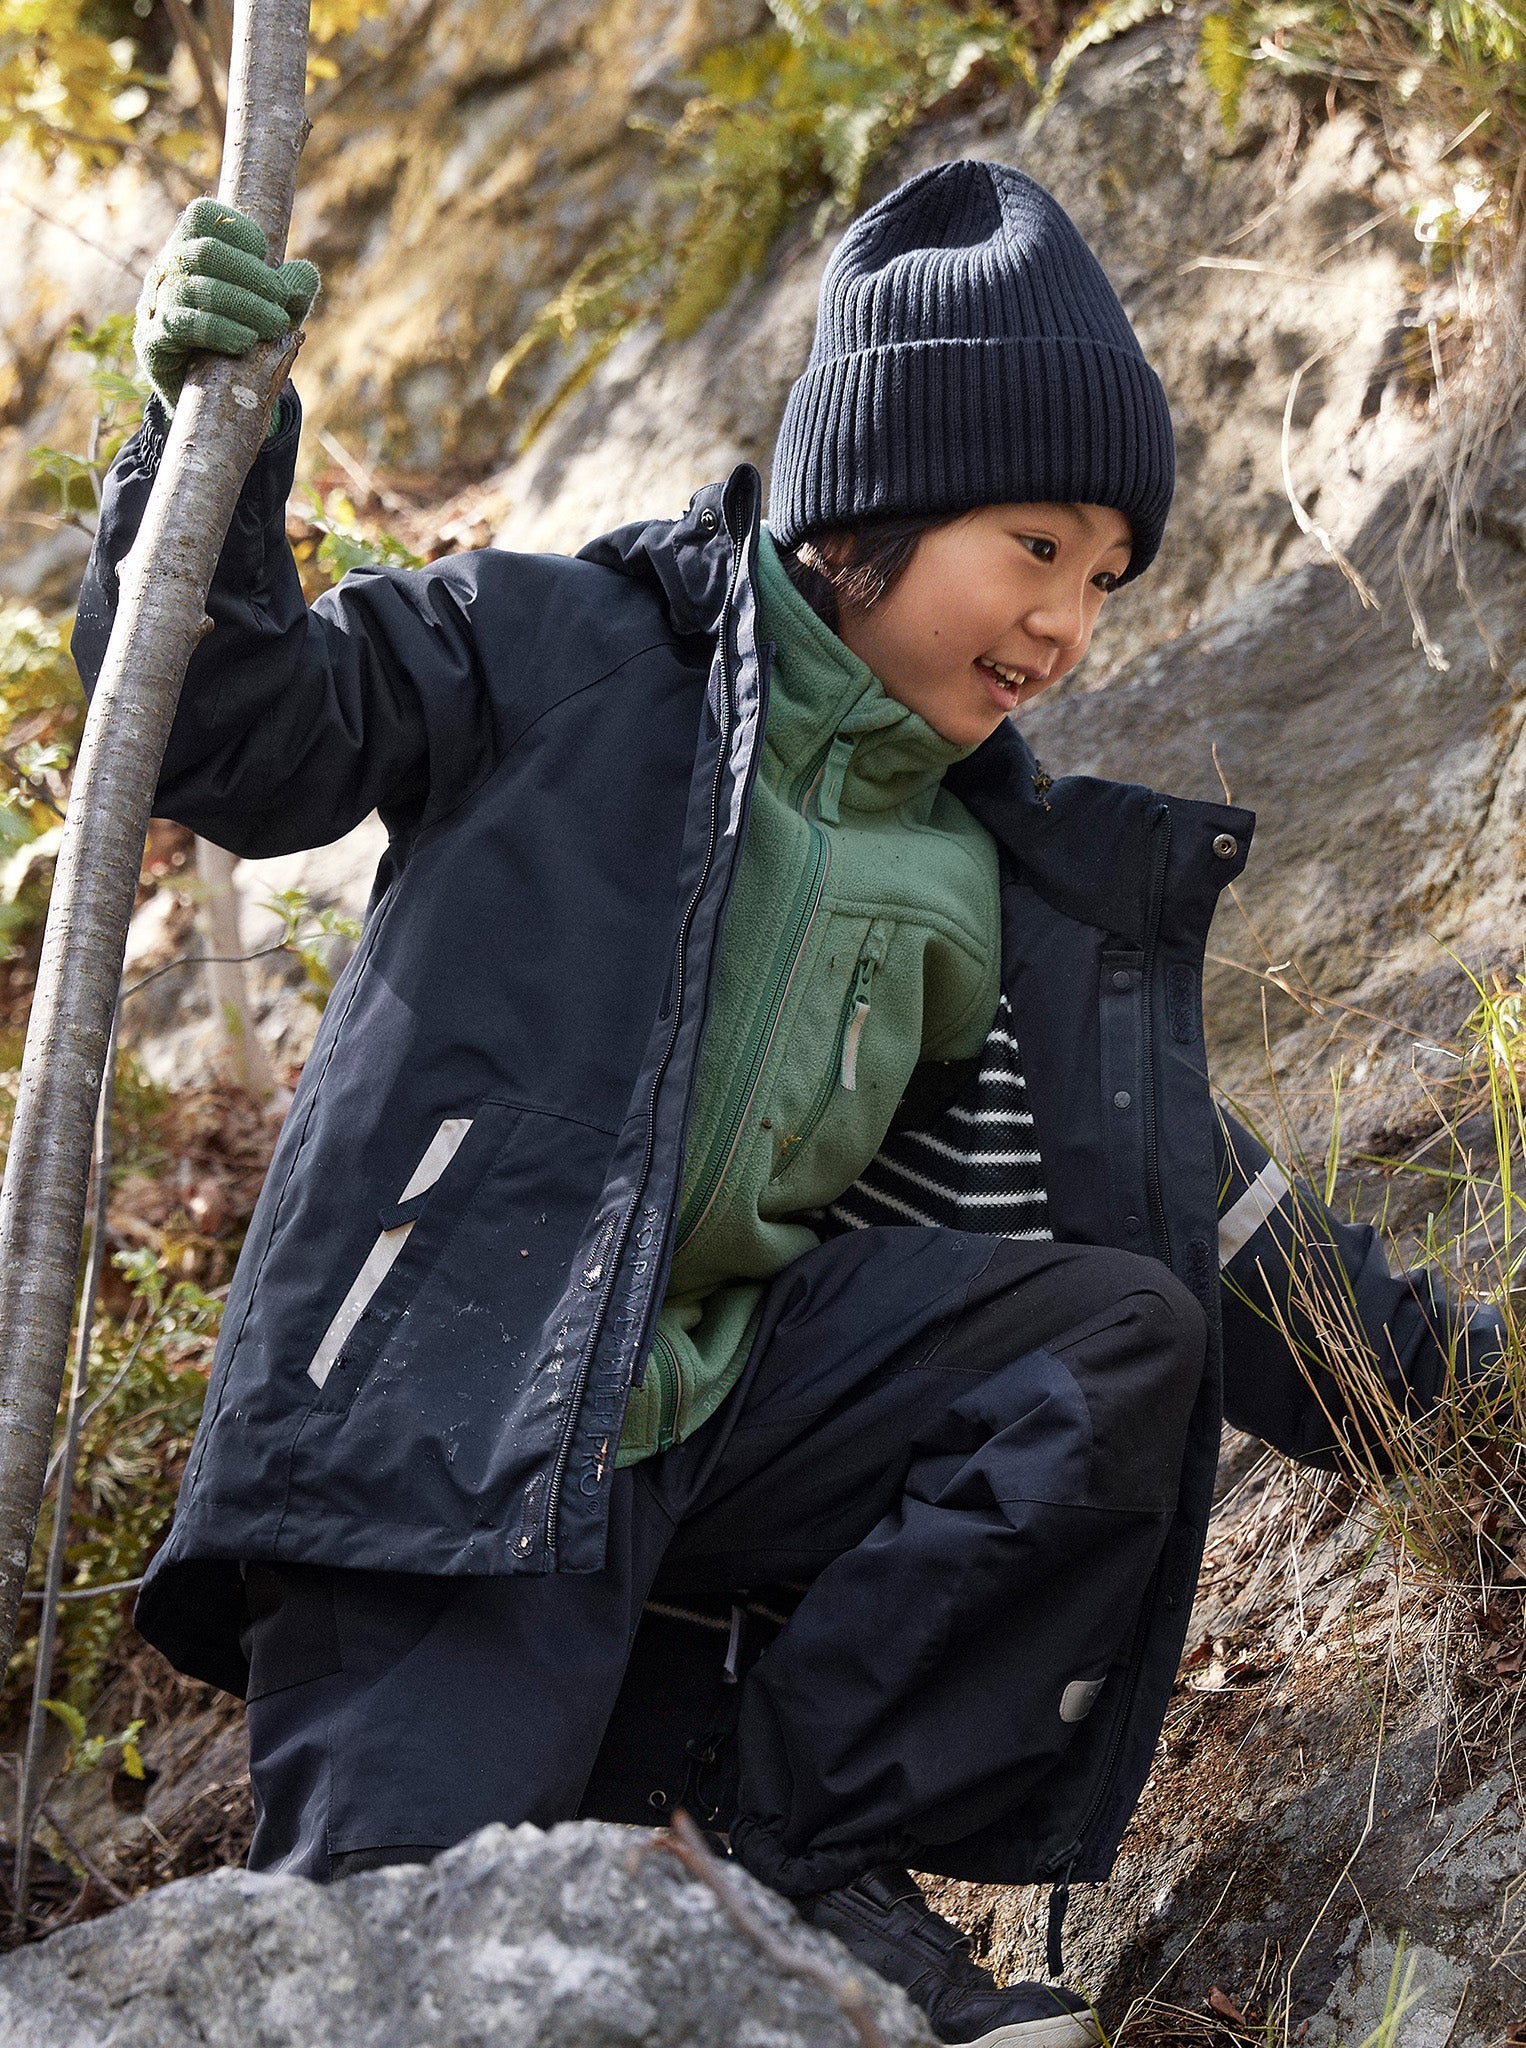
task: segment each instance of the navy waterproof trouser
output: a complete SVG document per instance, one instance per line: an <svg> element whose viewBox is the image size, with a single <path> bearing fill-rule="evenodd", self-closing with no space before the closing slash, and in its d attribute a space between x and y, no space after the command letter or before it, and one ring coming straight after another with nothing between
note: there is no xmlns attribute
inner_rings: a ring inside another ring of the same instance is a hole
<svg viewBox="0 0 1526 2048"><path fill-rule="evenodd" d="M873 1229L834 1239L797 1262L774 1283L745 1378L716 1416L680 1447L616 1474L606 1566L594 1575L440 1578L287 1565L248 1565L249 1734L257 1819L251 1867L326 1878L385 1862L426 1857L490 1821L550 1823L601 1807L589 1787L608 1780L617 1706L645 1608L724 1603L739 1588L793 1588L794 1611L734 1687L719 1790L702 1802L749 1869L790 1896L848 1881L881 1861L947 1868L960 1840L992 1826L1061 1756L1136 1618L1174 1505L1186 1424L1204 1364L1205 1322L1192 1296L1158 1263L1119 1252L922 1229Z"/></svg>

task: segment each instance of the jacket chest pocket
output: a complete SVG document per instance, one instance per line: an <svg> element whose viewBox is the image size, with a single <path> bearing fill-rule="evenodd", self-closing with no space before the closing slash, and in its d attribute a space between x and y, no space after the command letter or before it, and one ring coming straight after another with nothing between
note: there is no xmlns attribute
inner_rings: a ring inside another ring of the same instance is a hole
<svg viewBox="0 0 1526 2048"><path fill-rule="evenodd" d="M512 1135L522 1113L506 1103L484 1103L470 1116L443 1119L394 1203L378 1211L379 1232L305 1369L320 1395L328 1391L342 1403L353 1391L354 1377L349 1368L368 1364L387 1326L401 1310L441 1252L465 1212L481 1180Z"/></svg>

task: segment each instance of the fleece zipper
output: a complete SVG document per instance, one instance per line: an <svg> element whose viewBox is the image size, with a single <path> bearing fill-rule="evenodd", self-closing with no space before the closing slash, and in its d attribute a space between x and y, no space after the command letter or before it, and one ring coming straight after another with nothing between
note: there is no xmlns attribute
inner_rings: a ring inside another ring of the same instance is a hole
<svg viewBox="0 0 1526 2048"><path fill-rule="evenodd" d="M676 1249L682 1250L705 1221L719 1193L765 1071L773 1041L820 905L830 866L830 845L826 833L812 822L812 861L796 894L793 915L770 977L768 997L754 1018L736 1070L739 1078L727 1095L725 1111L678 1225Z"/></svg>

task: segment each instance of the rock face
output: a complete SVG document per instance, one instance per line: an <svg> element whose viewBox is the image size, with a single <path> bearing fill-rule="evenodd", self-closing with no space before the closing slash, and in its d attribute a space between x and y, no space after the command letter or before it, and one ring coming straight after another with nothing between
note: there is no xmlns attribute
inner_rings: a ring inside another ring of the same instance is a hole
<svg viewBox="0 0 1526 2048"><path fill-rule="evenodd" d="M10 2048L466 2048L849 2048L860 2036L827 1990L778 1969L731 1921L714 1895L636 1831L580 1822L551 1830L488 1828L432 1865L365 1874L332 1887L230 1871L169 1886L114 1914L0 1961L0 2036ZM803 1927L783 1901L740 1878L752 1911L795 1950L847 1971L852 1960L830 1938ZM863 1978L887 2048L927 2048L933 2037L899 1991Z"/></svg>

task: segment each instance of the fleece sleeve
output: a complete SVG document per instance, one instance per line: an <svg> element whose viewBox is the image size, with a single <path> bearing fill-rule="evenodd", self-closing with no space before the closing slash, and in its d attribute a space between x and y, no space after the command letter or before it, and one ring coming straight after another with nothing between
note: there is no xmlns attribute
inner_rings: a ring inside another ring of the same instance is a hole
<svg viewBox="0 0 1526 2048"><path fill-rule="evenodd" d="M244 485L207 599L211 628L191 657L154 808L243 857L269 856L328 843L378 809L392 830L417 830L460 801L491 772L501 749L501 711L486 683L474 626L472 557L456 557L418 571L358 571L308 608L285 532L285 508L295 468L301 409L288 386L277 432L267 440ZM88 692L99 676L119 598L119 569L136 536L164 447L168 421L152 399L142 429L122 448L106 480L98 527L79 602L72 650Z"/></svg>
<svg viewBox="0 0 1526 2048"><path fill-rule="evenodd" d="M1453 1373L1458 1383L1486 1385L1498 1366L1503 1344L1502 1320L1488 1306L1455 1302L1433 1268L1393 1274L1375 1229L1338 1222L1313 1190L1291 1179L1257 1139L1232 1117L1220 1111L1220 1231L1226 1419L1305 1463L1335 1465L1341 1445L1364 1442L1367 1453L1381 1463L1381 1446L1365 1423L1346 1358L1360 1345L1367 1347L1400 1411L1417 1416L1433 1406Z"/></svg>

